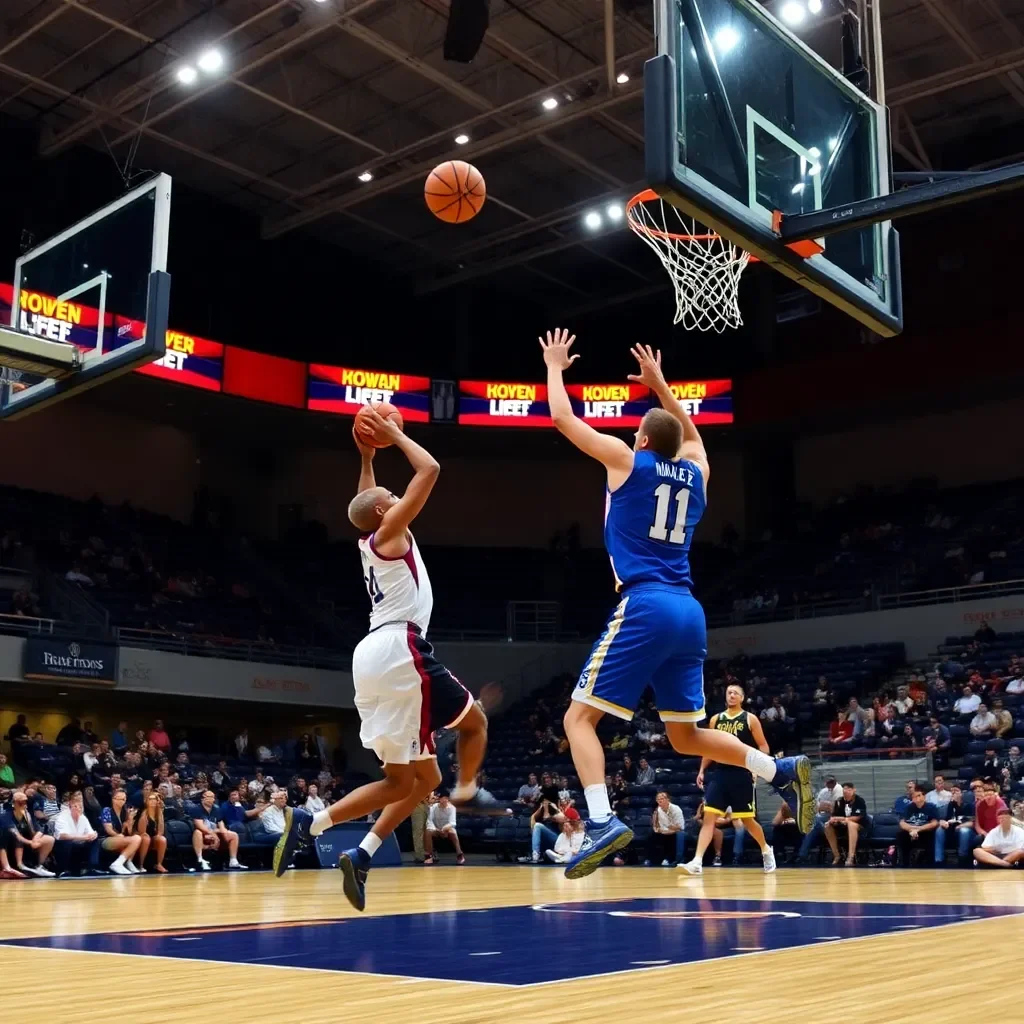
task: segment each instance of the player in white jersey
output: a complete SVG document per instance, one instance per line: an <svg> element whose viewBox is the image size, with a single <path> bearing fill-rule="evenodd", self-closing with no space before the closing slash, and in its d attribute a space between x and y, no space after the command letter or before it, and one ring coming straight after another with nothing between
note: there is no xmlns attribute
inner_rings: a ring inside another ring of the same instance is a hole
<svg viewBox="0 0 1024 1024"><path fill-rule="evenodd" d="M300 808L286 808L286 830L274 853L276 875L284 874L295 848L309 836L316 836L336 823L361 818L383 808L381 815L356 849L346 850L339 859L347 896L358 911L365 908L365 881L373 855L396 828L441 782L432 733L448 727L458 730L459 782L451 794L453 802L464 804L485 796L477 787L476 778L486 750L487 724L485 713L466 688L437 660L426 638L433 602L429 576L409 527L429 497L439 473L439 465L427 451L371 409L374 439L395 445L406 455L415 473L401 499L376 483L373 466L375 449L363 443L355 429L353 434L362 459L358 491L348 508L349 520L360 530L359 551L371 605L369 634L354 649L352 668L356 705L361 721L360 739L382 761L385 778L358 788L315 816Z"/></svg>

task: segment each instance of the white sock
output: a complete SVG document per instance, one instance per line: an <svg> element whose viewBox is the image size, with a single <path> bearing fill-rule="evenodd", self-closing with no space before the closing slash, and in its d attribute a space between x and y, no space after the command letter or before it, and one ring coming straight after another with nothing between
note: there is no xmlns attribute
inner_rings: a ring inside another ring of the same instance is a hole
<svg viewBox="0 0 1024 1024"><path fill-rule="evenodd" d="M746 750L745 767L759 777L771 782L776 774L775 760L771 756L753 748Z"/></svg>
<svg viewBox="0 0 1024 1024"><path fill-rule="evenodd" d="M315 814L310 827L310 835L317 836L321 834L333 825L329 812L326 809Z"/></svg>
<svg viewBox="0 0 1024 1024"><path fill-rule="evenodd" d="M119 855L113 862L111 866L125 866L125 859L124 855Z"/></svg>
<svg viewBox="0 0 1024 1024"><path fill-rule="evenodd" d="M235 867L240 865L237 857L231 857L229 861L229 866Z"/></svg>
<svg viewBox="0 0 1024 1024"><path fill-rule="evenodd" d="M359 848L363 850L372 858L382 844L382 839L372 832L366 835L359 845Z"/></svg>
<svg viewBox="0 0 1024 1024"><path fill-rule="evenodd" d="M594 822L602 823L608 820L612 814L606 787L602 783L584 787L584 798L587 806L589 818Z"/></svg>
<svg viewBox="0 0 1024 1024"><path fill-rule="evenodd" d="M478 785L475 780L468 783L456 785L450 793L451 800L457 802L471 799L478 792Z"/></svg>

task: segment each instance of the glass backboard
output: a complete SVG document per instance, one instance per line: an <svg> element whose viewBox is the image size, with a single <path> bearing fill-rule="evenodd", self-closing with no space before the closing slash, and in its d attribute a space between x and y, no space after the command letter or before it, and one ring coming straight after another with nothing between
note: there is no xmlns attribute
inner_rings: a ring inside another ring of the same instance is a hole
<svg viewBox="0 0 1024 1024"><path fill-rule="evenodd" d="M780 243L777 215L803 214L889 193L891 180L887 113L752 0L656 0L658 54L645 68L646 145L647 177L653 189L697 219L885 336L902 330L902 309L897 234L888 220L827 237L820 253L804 258Z"/></svg>
<svg viewBox="0 0 1024 1024"><path fill-rule="evenodd" d="M163 356L167 322L170 280L166 272L171 181L167 175L159 175L21 256L15 264L12 283L0 281L0 323L10 324L0 335L4 367L0 387L0 418L14 418Z"/></svg>

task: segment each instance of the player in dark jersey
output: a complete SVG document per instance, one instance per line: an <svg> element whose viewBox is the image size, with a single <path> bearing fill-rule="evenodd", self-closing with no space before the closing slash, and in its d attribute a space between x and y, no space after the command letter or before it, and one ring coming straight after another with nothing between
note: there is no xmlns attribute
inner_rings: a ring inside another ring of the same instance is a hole
<svg viewBox="0 0 1024 1024"><path fill-rule="evenodd" d="M768 845L763 830L756 819L754 775L744 767L716 763L706 756L702 759L696 783L705 793L705 818L699 835L694 858L681 868L689 875L702 874L703 857L714 836L716 818L730 811L733 819L753 837L761 849L765 873L775 872L776 866L773 848ZM731 734L742 742L767 754L769 747L758 718L742 708L745 692L739 684L730 684L726 691L726 710L711 717L709 728ZM705 785L705 776L709 771L710 775Z"/></svg>
<svg viewBox="0 0 1024 1024"><path fill-rule="evenodd" d="M621 600L596 644L578 682L563 723L590 815L582 848L566 867L566 877L577 878L592 873L609 854L629 844L633 832L611 812L605 785L605 756L595 728L605 712L629 721L646 686L652 685L669 741L678 753L710 757L722 764L741 766L781 788L791 788L784 798L795 809L802 831L810 831L814 812L807 757L775 759L724 731L697 728L704 718L703 671L707 642L703 609L693 595L688 555L693 530L705 509L709 464L700 435L683 405L672 394L662 373L660 354L638 344L631 350L640 370L628 379L649 387L662 404L646 413L630 447L617 437L599 432L574 415L562 376L579 355L569 353L575 337L557 329L539 340L547 367L547 397L555 427L575 445L605 466L607 473L605 540Z"/></svg>

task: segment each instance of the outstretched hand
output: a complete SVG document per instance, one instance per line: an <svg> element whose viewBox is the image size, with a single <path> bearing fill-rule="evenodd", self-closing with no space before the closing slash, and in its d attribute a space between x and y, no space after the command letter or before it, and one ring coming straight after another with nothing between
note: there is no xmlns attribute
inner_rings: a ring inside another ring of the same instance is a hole
<svg viewBox="0 0 1024 1024"><path fill-rule="evenodd" d="M352 426L352 435L356 446L361 456L368 459L372 459L374 457L376 450L373 446L366 443L355 425Z"/></svg>
<svg viewBox="0 0 1024 1024"><path fill-rule="evenodd" d="M640 373L628 375L627 379L644 385L652 389L665 384L665 379L661 369L661 354L660 349L655 352L650 345L635 344L631 349L631 353L637 361Z"/></svg>
<svg viewBox="0 0 1024 1024"><path fill-rule="evenodd" d="M543 357L547 366L562 370L568 369L570 365L580 357L578 353L570 355L569 351L575 339L575 335L570 336L568 330L556 328L554 332L548 331L546 335L546 342L544 336L538 339L543 352Z"/></svg>

